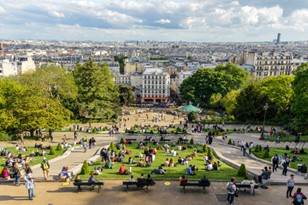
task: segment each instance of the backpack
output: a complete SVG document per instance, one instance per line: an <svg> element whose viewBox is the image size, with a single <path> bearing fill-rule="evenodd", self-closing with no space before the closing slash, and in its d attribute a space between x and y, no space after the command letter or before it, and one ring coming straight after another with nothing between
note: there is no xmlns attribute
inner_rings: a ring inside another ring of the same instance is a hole
<svg viewBox="0 0 308 205"><path fill-rule="evenodd" d="M233 185L230 181L227 186L227 191L230 193L234 192Z"/></svg>
<svg viewBox="0 0 308 205"><path fill-rule="evenodd" d="M42 163L43 170L48 170L49 167L47 163Z"/></svg>
<svg viewBox="0 0 308 205"><path fill-rule="evenodd" d="M296 200L298 204L302 204L303 200L303 197L301 193L298 193L296 197Z"/></svg>

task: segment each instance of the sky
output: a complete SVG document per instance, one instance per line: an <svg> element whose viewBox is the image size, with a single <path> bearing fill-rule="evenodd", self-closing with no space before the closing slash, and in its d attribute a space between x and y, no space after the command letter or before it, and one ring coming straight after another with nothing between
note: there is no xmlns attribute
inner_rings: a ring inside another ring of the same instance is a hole
<svg viewBox="0 0 308 205"><path fill-rule="evenodd" d="M308 0L240 0L234 1L224 0L99 0L18 0L0 0L0 39L22 39L75 41L79 40L110 41L141 40L175 41L218 42L238 42L271 41L277 37L277 33L281 33L281 41L293 41L308 40Z"/></svg>

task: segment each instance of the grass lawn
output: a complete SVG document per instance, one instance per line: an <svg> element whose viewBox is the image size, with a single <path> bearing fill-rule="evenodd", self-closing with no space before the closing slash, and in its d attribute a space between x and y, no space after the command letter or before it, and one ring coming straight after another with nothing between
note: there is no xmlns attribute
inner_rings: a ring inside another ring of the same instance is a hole
<svg viewBox="0 0 308 205"><path fill-rule="evenodd" d="M221 166L220 166L218 171L205 171L205 162L203 159L204 153L198 153L198 156L188 163L196 166L200 170L196 171L196 176L188 176L188 178L195 178L200 179L204 174L210 179L219 179L228 180L232 177L237 176L237 170L221 162ZM124 163L128 171L130 166L132 167L132 174L135 178L139 177L142 172L146 177L146 174L150 174L152 171L165 162L167 157L170 161L171 155L165 155L165 150L158 150L155 160L150 167L137 167L136 164L130 165L127 163L129 155L126 155L125 158ZM177 179L184 174L186 169L187 165L178 165L175 167L163 167L167 173L163 175L152 174L152 177L158 179ZM121 175L117 174L120 167L123 164L119 162L115 162L113 169L104 169L101 175L96 176L96 178L101 179L127 179L131 176L127 175ZM144 149L137 149L137 142L127 146L127 150L132 151L132 157L144 152ZM185 157L193 153L194 148L188 148L184 151L178 151L180 156ZM101 166L99 159L94 165L90 166L90 172L92 172L95 166ZM89 174L85 175L80 175L81 178L86 179L89 177ZM198 145L195 147L199 150L202 150L202 146ZM178 157L172 157L176 164ZM158 146L153 146L152 144L150 145L153 149L154 147L158 148ZM137 162L140 160L136 157L135 161ZM218 160L214 158L214 162Z"/></svg>
<svg viewBox="0 0 308 205"><path fill-rule="evenodd" d="M41 151L38 149L32 146L28 147L26 147L27 149L27 151L22 153L23 152L19 151L17 151L16 152L15 147L9 147L4 149L7 149L12 153L17 155L21 153L23 157L25 156L29 156L29 155L33 149L34 151L38 150L41 154ZM62 151L58 151L55 149L55 153L54 155L50 155L50 150L46 150L47 155L46 158L48 160L49 160L58 156L62 155L67 149L63 149ZM35 156L30 158L32 158L32 161L29 163L31 167L32 166L41 163L43 159L43 156ZM4 166L7 159L7 157L1 156L0 157L0 166L2 167ZM58 146L53 146L56 148Z"/></svg>
<svg viewBox="0 0 308 205"><path fill-rule="evenodd" d="M259 152L255 152L253 148L253 153L256 157L269 161L271 161L272 156L276 154L281 156L283 157L285 152L286 153L290 156L291 160L292 158L295 155L290 152L294 149L288 150L286 150L282 148L270 148L270 152L269 153L270 157L268 158L262 158L264 151ZM304 164L308 165L308 154L298 154L296 155L299 159L300 158L304 161L300 161L292 162L290 164L291 168L297 169L297 164ZM306 152L308 153L308 151L306 148L305 151Z"/></svg>
<svg viewBox="0 0 308 205"><path fill-rule="evenodd" d="M294 142L295 138L294 136L287 136L285 137L281 137L280 140L282 142ZM301 136L300 138L300 142L308 142L308 136ZM275 136L271 137L267 137L266 140L269 141L276 141L277 139L277 137Z"/></svg>

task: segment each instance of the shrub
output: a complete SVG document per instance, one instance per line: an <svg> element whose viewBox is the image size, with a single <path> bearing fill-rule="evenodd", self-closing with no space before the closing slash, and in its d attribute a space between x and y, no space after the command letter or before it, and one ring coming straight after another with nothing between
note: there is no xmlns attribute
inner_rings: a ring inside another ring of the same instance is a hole
<svg viewBox="0 0 308 205"><path fill-rule="evenodd" d="M228 141L228 145L232 145L232 140L230 138Z"/></svg>
<svg viewBox="0 0 308 205"><path fill-rule="evenodd" d="M260 152L260 147L258 145L254 147L254 151L256 152Z"/></svg>
<svg viewBox="0 0 308 205"><path fill-rule="evenodd" d="M190 143L192 145L194 145L194 142L193 138L191 138Z"/></svg>
<svg viewBox="0 0 308 205"><path fill-rule="evenodd" d="M11 141L12 139L13 138L9 136L6 132L2 131L0 133L0 141Z"/></svg>
<svg viewBox="0 0 308 205"><path fill-rule="evenodd" d="M204 144L203 147L203 151L204 153L208 153L208 148L206 144Z"/></svg>
<svg viewBox="0 0 308 205"><path fill-rule="evenodd" d="M189 122L195 121L197 118L197 114L194 112L190 112L187 116Z"/></svg>
<svg viewBox="0 0 308 205"><path fill-rule="evenodd" d="M56 150L54 146L51 146L50 151L50 155L55 155L55 151L56 153L55 149Z"/></svg>
<svg viewBox="0 0 308 205"><path fill-rule="evenodd" d="M276 136L285 137L288 135L283 131L277 131L276 134Z"/></svg>
<svg viewBox="0 0 308 205"><path fill-rule="evenodd" d="M211 148L208 148L208 150L207 154L208 158L213 159L213 153Z"/></svg>
<svg viewBox="0 0 308 205"><path fill-rule="evenodd" d="M120 143L123 144L125 143L124 139L122 138L121 137Z"/></svg>
<svg viewBox="0 0 308 205"><path fill-rule="evenodd" d="M246 168L244 164L241 164L241 165L238 171L237 175L241 177L246 177L247 175L247 173Z"/></svg>
<svg viewBox="0 0 308 205"><path fill-rule="evenodd" d="M80 174L84 175L89 173L90 172L88 162L85 160L83 163Z"/></svg>
<svg viewBox="0 0 308 205"><path fill-rule="evenodd" d="M177 133L181 133L182 131L183 130L179 127L177 127L176 130Z"/></svg>
<svg viewBox="0 0 308 205"><path fill-rule="evenodd" d="M93 133L97 133L97 128L95 126L93 129Z"/></svg>
<svg viewBox="0 0 308 205"><path fill-rule="evenodd" d="M60 143L58 143L56 150L58 151L62 151L63 149Z"/></svg>
<svg viewBox="0 0 308 205"><path fill-rule="evenodd" d="M269 151L266 149L263 154L262 158L269 158L270 156L269 155Z"/></svg>
<svg viewBox="0 0 308 205"><path fill-rule="evenodd" d="M112 141L109 148L111 151L115 151L116 149L116 147Z"/></svg>

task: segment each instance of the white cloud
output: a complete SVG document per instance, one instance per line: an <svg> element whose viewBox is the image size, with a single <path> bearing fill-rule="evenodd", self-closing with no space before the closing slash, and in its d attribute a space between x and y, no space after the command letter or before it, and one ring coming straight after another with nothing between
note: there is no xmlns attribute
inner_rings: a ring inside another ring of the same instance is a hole
<svg viewBox="0 0 308 205"><path fill-rule="evenodd" d="M63 13L56 11L49 11L48 14L52 16L60 18L64 18L65 17L64 13Z"/></svg>
<svg viewBox="0 0 308 205"><path fill-rule="evenodd" d="M0 14L2 14L6 13L6 10L0 6Z"/></svg>
<svg viewBox="0 0 308 205"><path fill-rule="evenodd" d="M155 23L164 24L169 24L172 22L168 19L161 19L156 21L155 22Z"/></svg>
<svg viewBox="0 0 308 205"><path fill-rule="evenodd" d="M241 8L239 15L241 22L245 25L252 25L263 24L272 24L276 23L283 18L283 9L278 6L266 8L258 8L249 6L245 6Z"/></svg>

